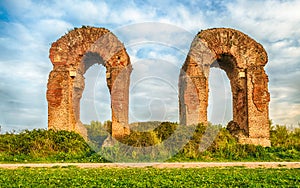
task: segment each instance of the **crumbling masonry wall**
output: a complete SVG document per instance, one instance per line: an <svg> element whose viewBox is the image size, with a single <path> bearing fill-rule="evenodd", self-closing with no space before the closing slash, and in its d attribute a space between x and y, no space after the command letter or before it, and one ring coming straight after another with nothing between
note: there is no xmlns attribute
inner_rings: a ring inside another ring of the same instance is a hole
<svg viewBox="0 0 300 188"><path fill-rule="evenodd" d="M179 101L180 123L187 125L202 123L207 124L208 91L208 80L210 67L217 66L225 71L230 81L233 99L233 121L229 123L228 129L237 136L241 143L270 146L269 133L269 120L268 107L270 99L268 89L268 78L264 70L264 66L267 62L267 55L263 47L248 36L236 30L221 28L201 31L193 40L189 53L181 70L179 80ZM87 133L80 120L80 101L85 84L84 75L88 68L94 64L101 64L106 67L106 80L111 96L112 122L112 137L117 138L129 134L128 119L128 109L130 74L132 69L129 57L122 43L106 28L83 27L71 31L52 44L49 57L54 67L50 74L47 89L48 111L48 129L75 131L86 137Z"/></svg>
<svg viewBox="0 0 300 188"><path fill-rule="evenodd" d="M210 29L199 32L193 40L189 53L181 70L179 81L179 95L180 117L180 123L188 125L202 123L207 124L208 91L208 80L210 67L217 66L225 71L230 81L233 99L233 121L229 123L228 129L238 137L240 143L266 146L270 146L269 133L269 116L268 107L270 99L268 89L268 78L264 70L264 67L268 61L266 52L262 46L248 36L234 29L219 28L215 29Z"/></svg>
<svg viewBox="0 0 300 188"><path fill-rule="evenodd" d="M52 44L49 57L53 65L53 69L50 73L47 88L48 112L48 129L75 131L86 137L87 135L86 131L80 120L80 100L85 86L84 75L88 68L94 64L103 64L106 68L106 76L107 84L111 97L112 121L112 136L116 138L129 134L128 121L129 84L130 80L131 66L129 57L122 43L118 40L116 36L106 29L102 28L87 27L83 27L71 31Z"/></svg>

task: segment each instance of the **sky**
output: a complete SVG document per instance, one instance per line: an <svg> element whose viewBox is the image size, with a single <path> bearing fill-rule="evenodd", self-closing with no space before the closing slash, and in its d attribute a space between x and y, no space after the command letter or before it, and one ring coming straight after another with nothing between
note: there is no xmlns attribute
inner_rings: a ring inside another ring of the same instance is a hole
<svg viewBox="0 0 300 188"><path fill-rule="evenodd" d="M300 1L286 0L234 0L230 1L214 0L183 0L145 1L129 0L123 1L109 0L105 1L61 0L46 1L34 0L0 0L0 119L1 133L14 130L41 128L47 128L47 114L46 87L49 74L52 69L52 65L48 57L51 44L74 28L84 25L108 28L124 43L134 68L131 76L129 117L130 122L155 120L166 121L178 121L178 77L180 68L183 64L193 38L199 31L210 28L224 27L237 29L248 35L263 45L268 54L269 60L265 68L269 78L269 90L271 95L270 108L270 117L274 124L292 125L296 126L300 121L300 86L299 82L300 74ZM92 120L104 121L111 118L109 93L105 81L105 67L98 65L94 65L86 72L86 87L81 100L81 119L83 123L88 123ZM232 118L231 92L228 79L224 71L212 67L209 80L210 87L209 110L208 117L211 122L225 124Z"/></svg>

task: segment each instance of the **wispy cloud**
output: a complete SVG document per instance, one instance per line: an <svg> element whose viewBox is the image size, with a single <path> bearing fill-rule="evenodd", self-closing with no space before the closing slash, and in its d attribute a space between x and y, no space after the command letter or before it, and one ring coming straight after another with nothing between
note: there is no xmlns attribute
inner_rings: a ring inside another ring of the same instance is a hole
<svg viewBox="0 0 300 188"><path fill-rule="evenodd" d="M178 71L184 60L193 36L200 30L212 27L231 27L242 31L262 43L269 55L269 62L266 67L270 79L269 86L271 94L270 117L275 123L286 124L297 124L300 120L299 92L300 60L300 14L298 14L300 2L295 0L283 1L270 0L262 1L212 1L208 0L176 1L169 0L160 2L152 1L91 1L69 0L41 1L25 0L21 3L16 0L5 0L0 2L0 104L0 124L4 130L30 128L47 127L47 103L45 94L48 75L52 68L51 63L48 58L48 53L51 43L74 27L81 27L81 25L90 25L100 27L105 27L113 31L126 45L136 72L133 72L132 84L142 77L142 73L154 76L167 75L165 79L176 85L178 78ZM97 91L94 98L90 98L92 86L87 86L82 102L82 121L88 121L95 117L102 121L110 118L110 107L107 87L105 81L105 70L102 66L100 73L101 82L96 85ZM178 121L178 106L176 94L169 95L168 90L158 86L150 80L145 87L141 83L139 92L132 93L132 102L141 100L151 96L151 92L166 93L160 97L168 102L168 120ZM215 98L213 102L221 105L214 106L214 114L224 111L216 106L231 105L231 100L227 97L223 99ZM161 114L155 112L165 107L153 108L162 101L155 100L150 105L153 119ZM137 27L133 24L145 23L149 26L151 22L165 23L164 27ZM92 82L95 75L92 70L86 73L87 82ZM149 109L138 114L138 118L149 116ZM231 119L230 110L225 112L225 119ZM94 107L91 112L90 107L92 99ZM221 83L212 81L211 86ZM160 63L159 69L154 63ZM226 85L227 91L231 89ZM222 115L216 115L213 119ZM173 71L172 67L176 67Z"/></svg>

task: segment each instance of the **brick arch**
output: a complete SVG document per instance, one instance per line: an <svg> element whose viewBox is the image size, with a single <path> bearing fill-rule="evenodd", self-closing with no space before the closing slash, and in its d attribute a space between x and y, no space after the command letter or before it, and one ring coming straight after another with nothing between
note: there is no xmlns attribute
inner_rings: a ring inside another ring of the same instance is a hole
<svg viewBox="0 0 300 188"><path fill-rule="evenodd" d="M112 133L116 138L129 133L128 124L128 109L129 87L131 68L130 59L123 44L118 39L115 35L108 30L103 28L87 27L83 27L74 29L62 37L52 44L49 57L53 65L53 69L50 73L47 88L48 114L48 129L75 131L86 137L86 132L80 120L80 101L84 87L84 74L89 67L94 64L101 64L106 67L106 79L111 97L112 121Z"/></svg>
<svg viewBox="0 0 300 188"><path fill-rule="evenodd" d="M250 144L256 144L266 146L270 146L269 135L269 118L268 107L270 99L268 89L268 77L265 72L264 67L268 61L267 54L262 45L257 42L242 32L233 29L221 28L217 28L200 31L195 37L191 45L189 53L181 70L179 81L179 90L180 122L187 125L201 123L207 123L208 92L208 79L210 67L217 65L225 71L230 81L233 99L233 120L230 124L232 132L239 132L237 136L241 143Z"/></svg>

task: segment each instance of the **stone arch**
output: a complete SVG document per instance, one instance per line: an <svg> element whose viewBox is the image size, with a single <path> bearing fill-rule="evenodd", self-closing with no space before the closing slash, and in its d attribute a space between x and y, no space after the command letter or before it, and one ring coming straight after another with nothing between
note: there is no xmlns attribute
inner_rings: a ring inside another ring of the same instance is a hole
<svg viewBox="0 0 300 188"><path fill-rule="evenodd" d="M108 30L103 28L87 27L83 26L82 28L76 28L65 35L52 44L49 57L53 65L53 69L50 73L47 88L48 114L48 129L74 131L80 133L86 138L87 134L80 120L80 101L85 84L84 81L84 75L88 68L94 64L101 64L106 67L106 79L111 97L112 121L112 136L116 138L129 134L128 121L128 110L129 90L130 74L132 69L129 57L124 46L113 33Z"/></svg>
<svg viewBox="0 0 300 188"><path fill-rule="evenodd" d="M228 127L232 133L236 135L241 143L248 144L253 144L266 146L270 146L269 133L269 118L268 107L270 99L268 89L268 77L265 72L264 67L268 61L267 54L262 45L257 42L242 32L233 29L221 28L216 28L201 31L195 37L191 45L189 53L181 70L179 81L179 100L180 122L187 125L201 123L207 124L208 90L208 79L210 67L215 66L218 61L219 67L225 71L230 81L232 91L233 103L233 120Z"/></svg>

